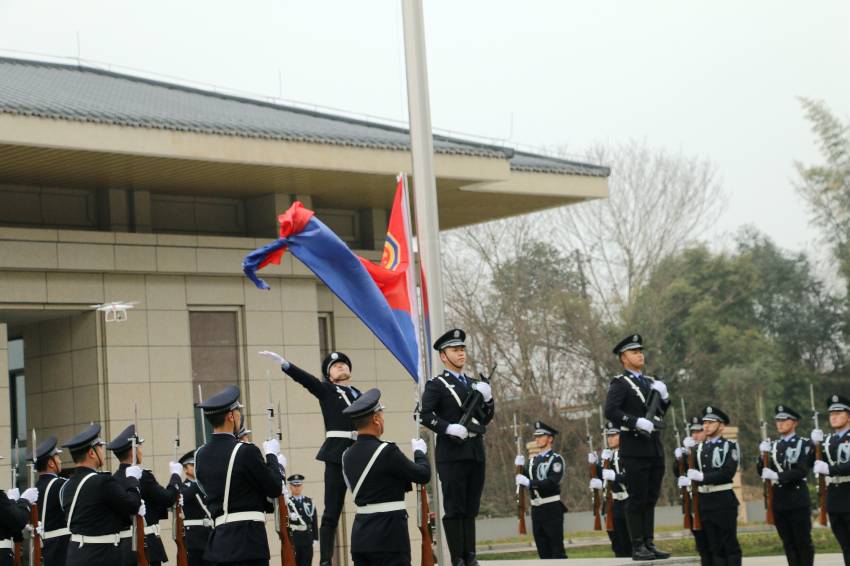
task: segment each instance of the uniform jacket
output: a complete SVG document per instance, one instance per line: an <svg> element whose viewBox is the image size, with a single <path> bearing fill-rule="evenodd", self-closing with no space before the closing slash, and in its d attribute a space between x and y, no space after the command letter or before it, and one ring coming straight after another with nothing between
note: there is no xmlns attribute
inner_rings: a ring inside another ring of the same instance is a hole
<svg viewBox="0 0 850 566"><path fill-rule="evenodd" d="M829 464L830 477L850 476L850 430L839 439L838 435L832 433L824 440L823 451L823 460ZM827 491L827 510L831 513L850 513L850 481L839 484L829 484Z"/></svg>
<svg viewBox="0 0 850 566"><path fill-rule="evenodd" d="M619 454L619 449L612 450L613 456L608 467L615 472L615 481L610 481L605 483L605 490L611 490L611 494L624 494L621 499L614 499L613 503L614 511L614 516L618 518L624 515L626 499L628 498L628 492L626 486L626 471ZM602 480L603 463L601 461L596 464L597 477ZM607 510L607 506L603 498L603 515Z"/></svg>
<svg viewBox="0 0 850 566"><path fill-rule="evenodd" d="M232 434L214 433L205 444L195 452L195 468L196 478L214 520L224 514L223 506L228 464L233 450L237 445L241 445L235 457L229 502L228 513L251 511L264 513L267 508L267 498L276 498L282 494L283 477L276 456L268 455L264 461L261 451L254 444L240 443ZM213 530L203 558L212 563L258 560L268 560L270 556L265 524L252 521L241 521L221 525Z"/></svg>
<svg viewBox="0 0 850 566"><path fill-rule="evenodd" d="M449 384L449 388L437 377L431 379L425 384L421 407L421 420L423 425L437 433L435 458L437 462L445 462L471 460L481 462L485 462L485 451L482 435L468 438L461 443L457 442L457 438L449 437L445 432L449 424L458 423L462 416L461 405L470 394L475 380L467 376L468 386L449 372L445 371L439 376ZM477 418L480 424L486 426L494 417L494 400L484 403ZM460 402L455 399L449 389L453 390Z"/></svg>
<svg viewBox="0 0 850 566"><path fill-rule="evenodd" d="M30 504L25 500L21 499L17 501L10 501L4 491L0 490L0 539L8 540L12 539L14 535L19 535L30 519ZM11 550L3 549L0 556L6 559L10 559L13 554Z"/></svg>
<svg viewBox="0 0 850 566"><path fill-rule="evenodd" d="M41 474L36 483L39 493L38 501L39 521L44 523L43 527L45 532L49 532L66 527L65 516L62 509L59 495L62 487L67 480L52 474ZM42 555L44 566L64 566L70 535L55 537L43 541ZM48 484L51 490L47 493Z"/></svg>
<svg viewBox="0 0 850 566"><path fill-rule="evenodd" d="M211 519L205 508L206 504L196 482L192 480L186 480L181 486L180 491L183 496L183 506L184 520L196 520ZM201 550L205 548L209 537L212 531L211 526L206 526L198 525L196 526L185 526L184 535L187 549L196 549Z"/></svg>
<svg viewBox="0 0 850 566"><path fill-rule="evenodd" d="M361 393L357 388L338 386L327 380L320 380L294 364L290 364L284 371L319 400L321 410L326 431L346 431L353 432L354 428L349 417L342 414L343 410L353 402ZM326 438L316 456L318 460L340 464L342 453L353 444L353 439L339 438Z"/></svg>
<svg viewBox="0 0 850 566"><path fill-rule="evenodd" d="M414 452L414 461L410 461L393 442L388 444L379 455L353 500L357 506L379 503L403 501L406 493L412 489L411 483L425 484L429 481L431 473L427 458L423 452ZM407 523L407 511L396 511L367 514L356 514L351 535L351 553L388 552L398 552L410 555L410 544ZM348 486L353 491L369 461L382 442L376 436L360 435L354 445L343 454L343 475Z"/></svg>
<svg viewBox="0 0 850 566"><path fill-rule="evenodd" d="M304 496L294 496L290 498L290 505L295 511L298 517L297 521L290 519L291 537L295 546L311 546L314 541L318 540L318 520L317 510L315 504L310 497ZM306 530L301 530L294 528L299 525L306 527Z"/></svg>
<svg viewBox="0 0 850 566"><path fill-rule="evenodd" d="M780 479L774 483L773 498L773 506L775 511L780 511L810 507L810 501L807 481L813 462L814 451L810 439L795 435L789 439L782 439L772 442L772 450L769 456L770 468L778 473ZM757 464L757 471L760 475L763 469L763 459L759 458Z"/></svg>
<svg viewBox="0 0 850 566"><path fill-rule="evenodd" d="M619 455L624 458L663 458L663 450L660 431L657 427L648 439L638 434L636 424L638 418L645 418L647 411L647 406L645 402L649 397L651 389L649 384L656 378L644 375L646 385L642 384L631 372L625 372L614 377L610 382L604 409L605 417L615 425L621 427ZM659 416L663 417L670 403L669 399L660 403Z"/></svg>
<svg viewBox="0 0 850 566"><path fill-rule="evenodd" d="M524 468L523 472L530 480L529 489L530 499L540 499L561 494L561 484L564 478L566 467L563 457L551 450L543 454L536 454ZM556 510L560 512L565 512L566 508L560 500L537 506L531 506L531 512L533 513L545 510Z"/></svg>
<svg viewBox="0 0 850 566"><path fill-rule="evenodd" d="M695 462L698 470L703 472L704 478L700 484L706 486L717 486L731 483L738 468L740 453L736 442L720 437L716 442L706 441L697 445ZM699 493L700 512L719 510L731 507L737 507L739 503L733 489L711 493Z"/></svg>

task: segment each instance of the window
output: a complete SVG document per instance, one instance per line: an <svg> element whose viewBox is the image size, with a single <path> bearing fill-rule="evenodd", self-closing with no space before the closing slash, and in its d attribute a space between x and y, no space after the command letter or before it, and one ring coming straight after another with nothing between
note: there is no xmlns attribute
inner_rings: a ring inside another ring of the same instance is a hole
<svg viewBox="0 0 850 566"><path fill-rule="evenodd" d="M320 312L318 316L319 341L320 357L320 364L335 348L333 326L333 315L329 312Z"/></svg>

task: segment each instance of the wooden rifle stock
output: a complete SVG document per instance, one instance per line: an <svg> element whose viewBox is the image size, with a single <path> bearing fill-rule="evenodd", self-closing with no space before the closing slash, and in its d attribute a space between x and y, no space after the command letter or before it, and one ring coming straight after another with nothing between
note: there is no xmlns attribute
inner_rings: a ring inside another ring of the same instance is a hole
<svg viewBox="0 0 850 566"><path fill-rule="evenodd" d="M527 529L525 517L526 513L526 502L525 491L519 484L517 487L517 505L518 527L518 533L522 535L527 534ZM516 466L516 474L523 474L524 471L523 466Z"/></svg>
<svg viewBox="0 0 850 566"><path fill-rule="evenodd" d="M430 510L426 487L424 484L419 486L420 510L420 530L422 539L421 554L421 566L435 566L433 547L430 525Z"/></svg>
<svg viewBox="0 0 850 566"><path fill-rule="evenodd" d="M771 525L775 524L773 508L773 497L774 489L773 482L769 480L764 480L764 490L763 494L766 510L766 523ZM770 468L770 454L765 452L762 456L763 468Z"/></svg>
<svg viewBox="0 0 850 566"><path fill-rule="evenodd" d="M23 566L23 541L15 541L14 546L14 566Z"/></svg>
<svg viewBox="0 0 850 566"><path fill-rule="evenodd" d="M31 564L34 566L41 566L42 556L42 542L41 537L38 533L37 528L39 521L39 509L37 504L33 504L31 507L31 518L30 522L33 527L32 550Z"/></svg>
<svg viewBox="0 0 850 566"><path fill-rule="evenodd" d="M136 544L137 566L149 566L145 550L145 522L144 518L136 514L134 517L135 530L134 535Z"/></svg>
<svg viewBox="0 0 850 566"><path fill-rule="evenodd" d="M294 547L290 537L289 528L289 516L288 507L284 494L278 497L278 503L277 507L279 531L278 532L281 545L281 562L282 566L296 566L295 560Z"/></svg>
<svg viewBox="0 0 850 566"><path fill-rule="evenodd" d="M693 513L692 530L697 531L702 530L701 517L699 507L699 482L692 481L692 503ZM688 469L696 469L694 451L698 448L696 447L691 448L688 457Z"/></svg>
<svg viewBox="0 0 850 566"><path fill-rule="evenodd" d="M592 490L593 494L594 525L593 530L598 531L602 531L601 518L601 499L599 495L599 490ZM591 480L597 477L595 464L589 464L589 473Z"/></svg>
<svg viewBox="0 0 850 566"><path fill-rule="evenodd" d="M681 493L683 508L683 528L691 530L693 527L691 512L691 499L689 491L687 487L681 488ZM681 457L678 462L679 476L685 476L687 472L686 471L685 458Z"/></svg>
<svg viewBox="0 0 850 566"><path fill-rule="evenodd" d="M188 566L188 560L187 549L185 541L184 518L183 510L179 503L180 499L180 493L178 491L175 501L174 511L175 515L175 541L177 549L177 555L176 562L177 566Z"/></svg>
<svg viewBox="0 0 850 566"><path fill-rule="evenodd" d="M614 518L614 508L613 489L611 488L610 481L606 489L606 531L611 532L615 531ZM609 460L603 460L602 470L611 469Z"/></svg>
<svg viewBox="0 0 850 566"><path fill-rule="evenodd" d="M817 487L818 493L819 514L818 521L820 525L824 526L828 525L826 503L827 490L826 481L826 477L822 474L818 476L818 483ZM823 460L822 447L822 442L816 444L815 451L815 456L817 460Z"/></svg>

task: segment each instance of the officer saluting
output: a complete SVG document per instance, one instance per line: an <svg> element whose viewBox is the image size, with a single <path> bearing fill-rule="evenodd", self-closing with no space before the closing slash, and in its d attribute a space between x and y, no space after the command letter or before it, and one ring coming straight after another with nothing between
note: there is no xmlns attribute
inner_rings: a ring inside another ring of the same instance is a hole
<svg viewBox="0 0 850 566"><path fill-rule="evenodd" d="M122 482L117 481L113 475L106 472L98 472L104 463L104 442L99 436L101 429L100 424L93 424L64 444L76 465L73 474L60 490L60 498L66 521L71 534L66 561L66 566L114 566L122 563L122 553L119 544L121 538L130 536L129 530L122 534L128 516L146 514L141 499L138 481L142 474L140 466L131 466L126 469L127 479Z"/></svg>
<svg viewBox="0 0 850 566"><path fill-rule="evenodd" d="M444 516L443 521L445 536L450 553L452 566L474 566L478 564L475 549L475 519L478 513L484 484L486 459L482 433L475 433L459 423L463 414L463 405L474 390L481 394L484 402L472 420L482 430L494 417L494 403L490 387L487 383L473 379L462 372L466 362L465 341L466 335L463 330L453 329L438 338L433 346L440 354L445 371L426 382L422 398L421 413L422 424L437 433L435 458L443 495Z"/></svg>
<svg viewBox="0 0 850 566"><path fill-rule="evenodd" d="M324 379L320 380L274 352L264 351L258 353L277 362L284 372L305 388L319 400L326 431L326 438L315 458L325 463L324 482L324 508L320 529L320 566L329 566L333 556L336 530L343 507L346 487L342 477L341 459L343 451L353 444L356 435L350 420L341 413L360 396L360 391L351 385L352 362L343 352L331 352L323 361L321 367Z"/></svg>
<svg viewBox="0 0 850 566"><path fill-rule="evenodd" d="M811 538L811 506L807 484L807 480L814 458L813 446L810 440L797 435L796 430L801 418L800 414L786 405L778 405L775 409L775 425L781 437L778 441L765 440L760 443L759 450L769 455L770 467L764 468L762 458L758 458L757 469L763 480L769 480L774 483L773 498L773 507L776 530L782 541L788 563L800 566L813 566L815 550Z"/></svg>
<svg viewBox="0 0 850 566"><path fill-rule="evenodd" d="M290 518L289 525L295 553L296 566L308 566L312 565L313 547L313 542L318 541L317 516L317 511L314 503L310 497L302 495L303 489L304 476L300 474L294 474L286 479L292 495L289 499L290 509Z"/></svg>
<svg viewBox="0 0 850 566"><path fill-rule="evenodd" d="M358 439L343 455L342 461L344 478L351 491L357 508L351 535L351 551L354 566L402 566L412 564L405 499L405 492L412 490L411 483L424 484L430 480L430 469L426 456L426 443L420 439L411 440L415 462L410 461L394 443L381 441L380 437L384 431L383 407L380 403L380 390L370 389L342 412L352 420L358 432Z"/></svg>
<svg viewBox="0 0 850 566"><path fill-rule="evenodd" d="M620 456L626 471L626 485L629 495L625 505L626 519L632 542L634 560L647 560L668 558L670 554L656 548L654 544L654 515L664 473L664 454L659 432L655 428L654 420L646 418L650 393L654 390L661 398L658 413L652 417L662 417L670 403L666 385L658 379L643 374L644 360L642 338L638 333L625 338L614 347L613 353L618 356L625 371L611 379L604 408L605 417L621 429L620 442Z"/></svg>
<svg viewBox="0 0 850 566"><path fill-rule="evenodd" d="M146 506L145 523L145 550L148 562L153 566L169 561L159 534L159 521L167 516L167 509L173 505L181 482L179 474L181 466L175 462L169 462L171 476L167 488L161 487L150 470L143 469L139 482L140 495ZM138 436L133 423L119 433L105 448L114 453L120 464L114 475L117 480L123 481L127 478L126 470L135 462L140 467L143 460L142 446L146 440ZM137 563L136 553L132 548L132 540L128 538L121 541L124 559L123 563L131 566ZM126 518L125 529L132 527L132 516ZM135 438L136 455L132 453Z"/></svg>
<svg viewBox="0 0 850 566"><path fill-rule="evenodd" d="M195 480L195 449L183 455L179 460L186 478L180 488L180 492L183 498L182 508L184 516L184 538L187 550L188 566L203 566L210 563L203 560L203 556L207 541L212 531L212 520L202 495Z"/></svg>
<svg viewBox="0 0 850 566"><path fill-rule="evenodd" d="M813 440L818 441L823 440L823 460L816 461L813 468L815 473L827 476L827 508L831 528L842 550L845 564L850 564L850 399L842 395L834 394L828 399L829 423L834 432L825 439L821 430L813 431Z"/></svg>
<svg viewBox="0 0 850 566"><path fill-rule="evenodd" d="M206 500L208 509L214 520L214 530L210 536L203 560L214 563L267 564L270 556L265 524L265 513L267 498L276 498L282 494L283 481L276 455L281 450L277 438L263 442L265 459L257 446L241 442L235 438L240 429L243 406L239 402L239 389L235 386L229 386L198 405L213 428L213 433L205 444L195 451L195 472L197 483Z"/></svg>
<svg viewBox="0 0 850 566"><path fill-rule="evenodd" d="M533 534L539 557L543 559L552 558L567 558L564 546L564 514L567 510L561 500L561 486L565 470L565 463L563 457L552 449L554 437L558 434L557 430L541 421L536 421L534 435L539 453L532 458L529 466L523 468L523 474L516 475L516 484L528 488L530 493L531 515Z"/></svg>
<svg viewBox="0 0 850 566"><path fill-rule="evenodd" d="M41 538L43 542L42 555L44 566L64 566L70 537L67 527L59 496L60 490L67 480L58 476L62 468L60 455L62 451L57 448L57 438L52 436L38 445L35 451L35 463L39 476L35 486L39 491L38 507L40 515L39 519Z"/></svg>

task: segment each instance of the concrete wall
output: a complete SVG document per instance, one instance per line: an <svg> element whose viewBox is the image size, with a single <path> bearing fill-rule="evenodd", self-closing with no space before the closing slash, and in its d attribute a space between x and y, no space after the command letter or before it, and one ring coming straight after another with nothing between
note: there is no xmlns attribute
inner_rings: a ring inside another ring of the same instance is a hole
<svg viewBox="0 0 850 566"><path fill-rule="evenodd" d="M0 411L0 453L4 457L0 462L0 489L6 489L10 487L9 482L6 478L10 477L11 431L10 406L8 372L7 326L0 321L0 374L3 378L0 381L0 407L4 407L7 409Z"/></svg>

